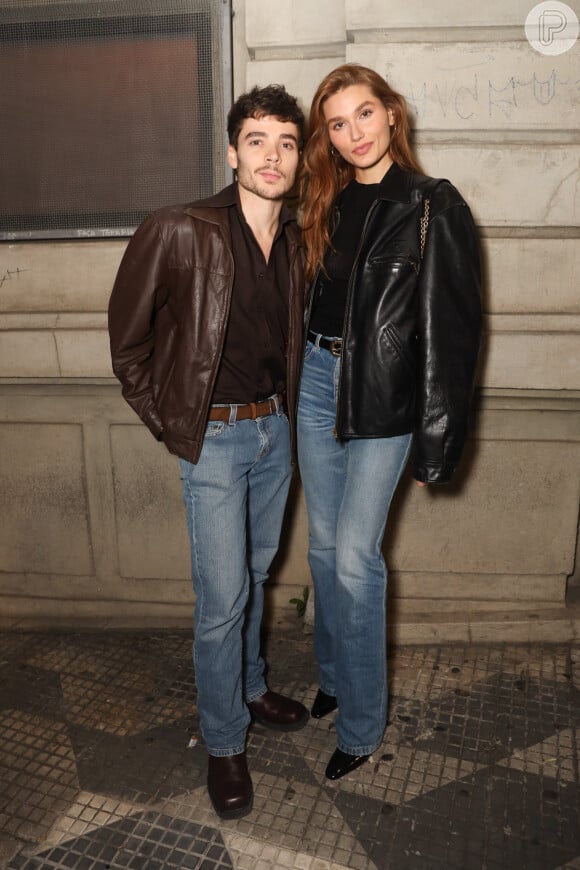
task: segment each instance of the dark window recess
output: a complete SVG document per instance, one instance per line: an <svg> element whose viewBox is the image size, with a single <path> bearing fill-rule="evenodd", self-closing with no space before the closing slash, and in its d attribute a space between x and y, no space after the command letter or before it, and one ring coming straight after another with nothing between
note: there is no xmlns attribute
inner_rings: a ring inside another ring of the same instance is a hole
<svg viewBox="0 0 580 870"><path fill-rule="evenodd" d="M0 6L0 239L53 238L129 235L146 214L160 206L210 195L231 179L225 160L226 116L231 100L231 3L220 0L160 0L144 4L142 0Z"/></svg>

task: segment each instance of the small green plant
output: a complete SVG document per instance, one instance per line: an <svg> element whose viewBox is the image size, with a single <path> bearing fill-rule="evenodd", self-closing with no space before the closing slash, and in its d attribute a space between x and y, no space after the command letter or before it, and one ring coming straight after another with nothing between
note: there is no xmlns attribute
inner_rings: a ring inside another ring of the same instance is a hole
<svg viewBox="0 0 580 870"><path fill-rule="evenodd" d="M300 618L304 615L309 596L309 587L305 586L302 593L302 597L298 598L294 598L290 599L290 603L294 604L296 607L297 614Z"/></svg>

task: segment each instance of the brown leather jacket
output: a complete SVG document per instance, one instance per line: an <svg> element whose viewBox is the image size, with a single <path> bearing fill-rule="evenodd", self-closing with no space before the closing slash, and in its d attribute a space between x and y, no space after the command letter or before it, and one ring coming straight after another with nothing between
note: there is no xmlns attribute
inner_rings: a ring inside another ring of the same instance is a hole
<svg viewBox="0 0 580 870"><path fill-rule="evenodd" d="M235 200L235 187L231 185L210 198L187 205L165 207L151 214L139 227L130 241L120 265L109 304L109 329L113 371L121 382L123 396L156 438L162 439L170 452L193 463L199 460L211 397L223 349L235 268L227 210ZM300 232L296 223L292 221L285 225L290 267L289 322L287 353L287 405L293 443L295 439L294 423L303 344L304 279Z"/></svg>

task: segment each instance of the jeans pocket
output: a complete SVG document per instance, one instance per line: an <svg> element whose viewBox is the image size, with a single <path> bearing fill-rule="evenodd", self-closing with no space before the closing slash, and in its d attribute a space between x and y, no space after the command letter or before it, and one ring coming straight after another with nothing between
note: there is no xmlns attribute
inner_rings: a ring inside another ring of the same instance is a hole
<svg viewBox="0 0 580 870"><path fill-rule="evenodd" d="M304 362L306 362L313 357L317 349L314 343L309 340L307 341L304 353Z"/></svg>
<svg viewBox="0 0 580 870"><path fill-rule="evenodd" d="M205 438L214 438L220 435L225 431L227 424L222 421L211 421L207 423L205 434Z"/></svg>

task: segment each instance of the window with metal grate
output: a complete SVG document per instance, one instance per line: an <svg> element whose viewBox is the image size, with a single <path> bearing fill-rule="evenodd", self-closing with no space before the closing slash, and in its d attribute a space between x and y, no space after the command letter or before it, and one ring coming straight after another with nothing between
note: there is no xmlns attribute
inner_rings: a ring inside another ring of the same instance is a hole
<svg viewBox="0 0 580 870"><path fill-rule="evenodd" d="M225 160L226 118L231 99L231 0L106 0L102 2L20 2L16 6L0 5L0 239L122 236L131 234L148 212L165 204L188 201L211 194L231 179Z"/></svg>

